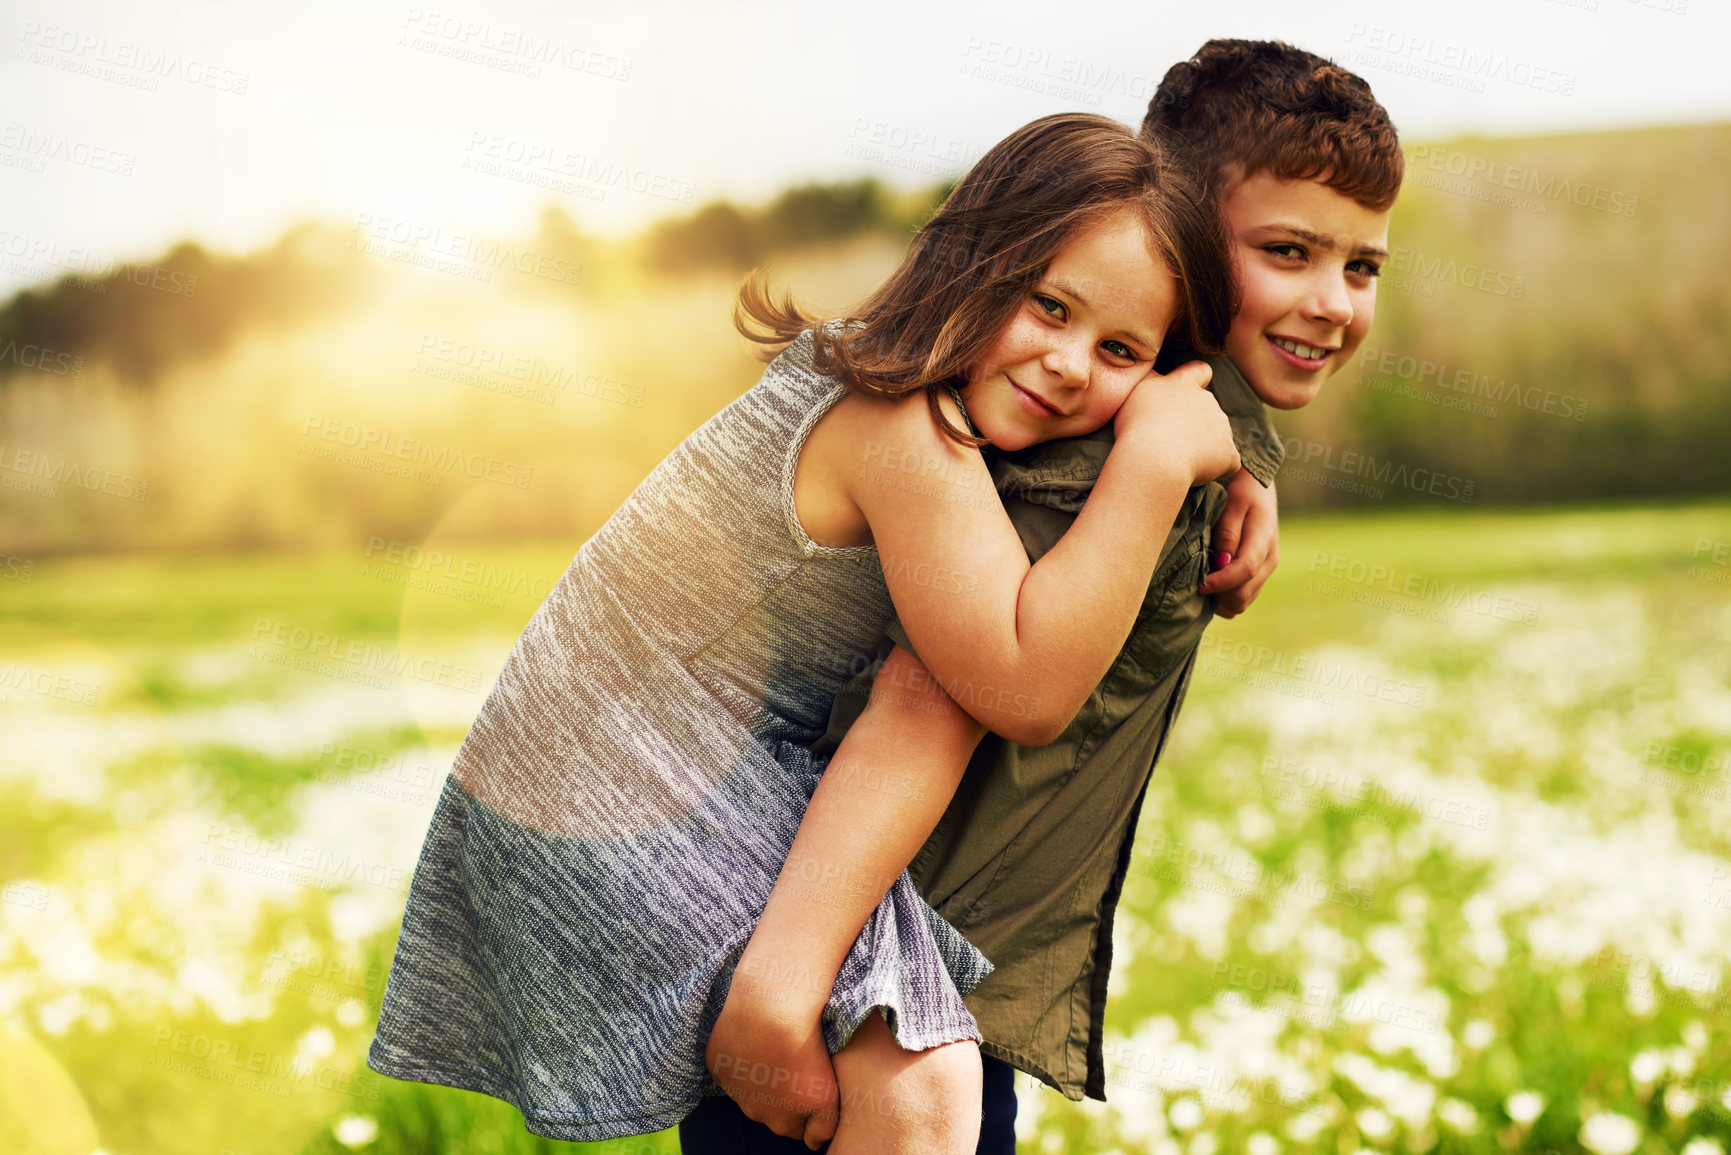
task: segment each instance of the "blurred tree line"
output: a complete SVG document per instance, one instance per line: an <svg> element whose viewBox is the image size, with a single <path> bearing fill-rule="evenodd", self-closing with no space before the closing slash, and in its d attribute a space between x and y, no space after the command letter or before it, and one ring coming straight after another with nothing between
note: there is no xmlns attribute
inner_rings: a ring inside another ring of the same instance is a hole
<svg viewBox="0 0 1731 1155"><path fill-rule="evenodd" d="M1273 415L1290 453L1280 492L1286 508L1363 505L1370 485L1377 507L1442 501L1435 488L1402 479L1447 477L1446 493L1470 492L1474 504L1505 504L1723 493L1731 481L1731 284L1720 264L1731 249L1731 213L1722 190L1731 173L1731 125L1703 125L1519 139L1464 139L1409 146L1406 184L1390 224L1392 254L1379 285L1376 323L1363 351L1305 411ZM270 248L243 257L222 256L185 241L160 257L23 291L0 308L0 395L21 374L43 375L16 351L29 343L106 365L125 383L146 388L177 364L216 355L251 327L300 327L355 302L394 270L388 262L368 261L352 230L307 224L291 230ZM795 253L809 262L865 236L890 249L905 242L949 189L947 185L906 193L864 180L793 187L763 206L717 200L623 240L591 237L559 206L548 206L525 246L583 271L556 283L505 267L491 285L568 302L574 319L621 308L650 316L686 280L718 285L754 266Z"/></svg>
<svg viewBox="0 0 1731 1155"><path fill-rule="evenodd" d="M808 184L787 190L766 206L748 209L720 199L703 206L690 216L658 223L649 230L644 245L644 262L657 271L676 274L711 269L744 272L778 252L832 242L874 231L906 238L947 193L948 186L909 197L894 197L875 179L868 178L845 184Z"/></svg>
<svg viewBox="0 0 1731 1155"><path fill-rule="evenodd" d="M0 309L0 350L32 346L79 358L107 362L121 377L147 387L176 364L221 353L240 333L257 326L291 326L352 303L367 285L366 266L335 232L306 222L286 232L271 248L239 258L211 253L192 240L180 242L155 261L118 263L99 271L78 270L61 275L53 283L19 292ZM0 379L29 368L28 357L0 355Z"/></svg>

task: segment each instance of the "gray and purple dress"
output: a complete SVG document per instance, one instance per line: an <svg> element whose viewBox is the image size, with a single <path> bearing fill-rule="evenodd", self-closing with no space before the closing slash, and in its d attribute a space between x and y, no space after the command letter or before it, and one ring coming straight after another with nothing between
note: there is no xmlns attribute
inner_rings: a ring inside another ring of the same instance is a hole
<svg viewBox="0 0 1731 1155"><path fill-rule="evenodd" d="M453 763L417 863L368 1064L383 1075L480 1091L515 1104L533 1134L589 1142L674 1126L714 1087L703 1054L737 963L781 869L826 761L808 748L824 734L836 693L869 657L894 613L875 546L824 548L806 536L793 511L793 468L805 436L847 387L813 370L809 331L769 365L761 380L673 450L583 547L521 634ZM962 999L992 965L922 899L902 871L846 956L822 1019L832 1054L878 1006L907 1050L981 1036Z"/></svg>

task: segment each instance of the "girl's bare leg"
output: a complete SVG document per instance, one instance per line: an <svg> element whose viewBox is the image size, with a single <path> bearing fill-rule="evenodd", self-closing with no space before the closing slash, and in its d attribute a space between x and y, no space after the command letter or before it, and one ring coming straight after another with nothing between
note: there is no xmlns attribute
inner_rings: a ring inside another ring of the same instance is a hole
<svg viewBox="0 0 1731 1155"><path fill-rule="evenodd" d="M917 1051L906 1051L896 1042L881 1011L874 1011L833 1058L841 1106L836 1133L829 1148L830 1155L973 1155L977 1148L981 1118L982 1068L978 1045L969 1039Z"/></svg>

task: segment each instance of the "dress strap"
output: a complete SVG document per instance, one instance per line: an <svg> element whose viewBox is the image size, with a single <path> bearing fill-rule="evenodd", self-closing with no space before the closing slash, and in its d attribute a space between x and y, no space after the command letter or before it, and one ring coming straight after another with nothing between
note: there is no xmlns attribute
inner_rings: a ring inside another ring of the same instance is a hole
<svg viewBox="0 0 1731 1155"><path fill-rule="evenodd" d="M973 423L959 392L954 385L946 381L943 384L957 404L969 432L975 436L981 436Z"/></svg>

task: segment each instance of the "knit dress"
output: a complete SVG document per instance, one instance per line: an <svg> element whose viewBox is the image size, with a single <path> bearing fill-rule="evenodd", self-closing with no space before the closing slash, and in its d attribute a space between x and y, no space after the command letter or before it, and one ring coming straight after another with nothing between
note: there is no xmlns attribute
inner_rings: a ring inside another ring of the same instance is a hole
<svg viewBox="0 0 1731 1155"><path fill-rule="evenodd" d="M386 1076L475 1090L513 1103L535 1135L588 1142L675 1126L714 1085L703 1056L737 961L766 903L827 759L812 756L837 691L859 669L894 614L875 547L821 547L804 534L793 509L793 470L806 435L847 387L813 369L809 330L768 366L763 378L674 449L581 549L520 636L445 780L416 866L368 1065ZM878 1006L901 1046L912 1051L981 1035L962 999L992 965L922 899L903 870L846 956L821 1021L832 1054ZM830 885L870 886L870 879L839 878Z"/></svg>

